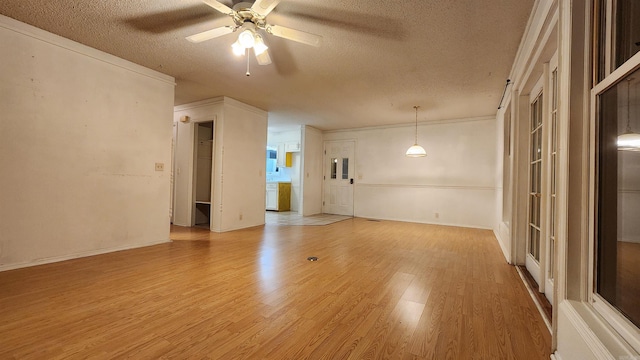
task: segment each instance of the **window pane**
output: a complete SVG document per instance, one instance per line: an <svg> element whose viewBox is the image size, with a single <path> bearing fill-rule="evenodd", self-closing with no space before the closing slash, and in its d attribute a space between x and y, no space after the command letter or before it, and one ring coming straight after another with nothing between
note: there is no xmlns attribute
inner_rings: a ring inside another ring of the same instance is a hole
<svg viewBox="0 0 640 360"><path fill-rule="evenodd" d="M539 261L539 244L540 234L539 230L534 227L530 226L530 237L529 252L533 257L536 261Z"/></svg>
<svg viewBox="0 0 640 360"><path fill-rule="evenodd" d="M342 179L345 180L349 178L349 158L343 158L342 161Z"/></svg>
<svg viewBox="0 0 640 360"><path fill-rule="evenodd" d="M550 241L549 256L549 260L548 275L549 279L553 280L554 279L554 275L553 271L555 264L554 265L555 249L555 239L551 237Z"/></svg>
<svg viewBox="0 0 640 360"><path fill-rule="evenodd" d="M552 73L552 87L553 95L552 93L553 98L552 102L552 106L551 110L553 111L557 110L558 96L558 91L557 80L558 82L557 73L557 69L555 69Z"/></svg>
<svg viewBox="0 0 640 360"><path fill-rule="evenodd" d="M542 148L542 129L538 129L536 137L536 159L538 160L542 158L542 152L541 154Z"/></svg>
<svg viewBox="0 0 640 360"><path fill-rule="evenodd" d="M550 190L552 195L555 195L556 191L556 154L554 153L551 158L551 169L550 167L551 173L550 178L551 184L551 190Z"/></svg>
<svg viewBox="0 0 640 360"><path fill-rule="evenodd" d="M594 0L594 30L593 59L593 83L596 84L605 78L606 74L606 0Z"/></svg>
<svg viewBox="0 0 640 360"><path fill-rule="evenodd" d="M616 68L620 66L640 50L640 1L636 0L616 0L616 11L615 47L615 62Z"/></svg>
<svg viewBox="0 0 640 360"><path fill-rule="evenodd" d="M617 145L618 136L630 130L637 132L640 125L638 117L640 88L640 69L627 78L621 79L618 84L600 95L598 99L599 110L597 144L597 195L596 236L597 251L596 276L596 292L600 295L638 326L640 326L640 307L637 302L640 297L640 224L637 217L640 212L640 151L622 150ZM635 79L628 82L628 78Z"/></svg>
<svg viewBox="0 0 640 360"><path fill-rule="evenodd" d="M551 196L550 215L550 236L554 238L555 238L556 230L555 222L556 210L556 200L555 196Z"/></svg>
<svg viewBox="0 0 640 360"><path fill-rule="evenodd" d="M531 117L531 129L532 131L536 129L537 125L537 115L538 117L537 110L537 105L536 107L537 102L534 102L531 106L531 112L532 110Z"/></svg>
<svg viewBox="0 0 640 360"><path fill-rule="evenodd" d="M331 179L336 179L337 177L337 165L338 159L336 158L332 158L331 161Z"/></svg>

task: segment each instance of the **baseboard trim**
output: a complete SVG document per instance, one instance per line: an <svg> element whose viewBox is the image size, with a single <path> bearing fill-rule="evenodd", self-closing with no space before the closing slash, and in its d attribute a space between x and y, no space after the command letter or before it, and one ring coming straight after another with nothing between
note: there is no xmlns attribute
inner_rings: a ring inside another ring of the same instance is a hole
<svg viewBox="0 0 640 360"><path fill-rule="evenodd" d="M14 264L0 265L0 272L35 266L58 262L80 258L110 253L120 251L128 250L150 246L171 242L170 238L165 240L136 245L132 245L103 249L95 250L73 254L40 259L32 261Z"/></svg>
<svg viewBox="0 0 640 360"><path fill-rule="evenodd" d="M412 223L422 224L435 225L454 227L458 227L493 231L492 227L488 227L480 225L473 225L458 223L432 222L415 219L410 219L386 217L372 216L358 213L357 209L355 209L355 213L353 217L356 218L371 219L388 221L392 221Z"/></svg>
<svg viewBox="0 0 640 360"><path fill-rule="evenodd" d="M506 248L502 238L500 234L500 231L496 229L493 229L493 232L500 247L507 263L511 265L510 256L510 251Z"/></svg>

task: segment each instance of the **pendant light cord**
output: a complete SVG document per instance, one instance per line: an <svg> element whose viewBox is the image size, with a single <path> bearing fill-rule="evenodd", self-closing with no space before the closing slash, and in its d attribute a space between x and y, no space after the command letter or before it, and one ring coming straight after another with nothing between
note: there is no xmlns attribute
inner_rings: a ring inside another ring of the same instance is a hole
<svg viewBox="0 0 640 360"><path fill-rule="evenodd" d="M418 110L419 106L415 105L417 106L414 106L415 112L416 113L415 116L415 140L414 144L417 145L417 122Z"/></svg>
<svg viewBox="0 0 640 360"><path fill-rule="evenodd" d="M632 133L632 131L630 125L630 104L631 106L630 99L630 82L634 79L632 78L628 78L627 81L627 124L626 128L625 133Z"/></svg>

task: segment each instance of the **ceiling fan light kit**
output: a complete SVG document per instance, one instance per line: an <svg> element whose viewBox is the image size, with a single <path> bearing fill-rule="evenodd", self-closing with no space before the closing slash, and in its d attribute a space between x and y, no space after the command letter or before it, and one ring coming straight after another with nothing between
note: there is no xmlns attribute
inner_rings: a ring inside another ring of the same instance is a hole
<svg viewBox="0 0 640 360"><path fill-rule="evenodd" d="M250 22L245 22L240 29L241 29L240 33L238 37L238 41L242 47L246 49L254 47L256 34L255 31L255 25Z"/></svg>
<svg viewBox="0 0 640 360"><path fill-rule="evenodd" d="M189 42L197 43L209 40L234 32L239 31L238 40L231 45L233 53L237 56L244 55L248 49L253 49L259 65L267 65L271 63L271 59L268 53L268 48L260 32L305 44L319 47L322 40L321 36L277 25L271 25L266 22L266 17L278 4L281 0L257 0L253 2L241 2L235 5L232 9L216 0L201 0L206 4L218 11L231 17L236 25L232 26L223 26L186 37Z"/></svg>
<svg viewBox="0 0 640 360"><path fill-rule="evenodd" d="M245 54L246 50L239 42L238 40L231 45L232 49L232 52L237 56L241 56Z"/></svg>
<svg viewBox="0 0 640 360"><path fill-rule="evenodd" d="M268 46L265 44L264 40L261 35L257 34L255 36L254 44L253 48L256 56L260 55L266 51L268 50Z"/></svg>

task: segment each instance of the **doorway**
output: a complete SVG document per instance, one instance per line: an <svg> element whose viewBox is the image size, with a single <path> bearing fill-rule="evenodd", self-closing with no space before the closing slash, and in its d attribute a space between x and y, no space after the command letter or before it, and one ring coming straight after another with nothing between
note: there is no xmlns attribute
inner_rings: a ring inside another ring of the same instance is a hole
<svg viewBox="0 0 640 360"><path fill-rule="evenodd" d="M324 184L323 213L352 216L354 215L354 200L355 140L347 140L345 141L327 141L324 145Z"/></svg>
<svg viewBox="0 0 640 360"><path fill-rule="evenodd" d="M194 130L194 164L194 190L193 217L192 222L194 226L207 228L211 228L211 195L213 147L213 121L197 123Z"/></svg>

